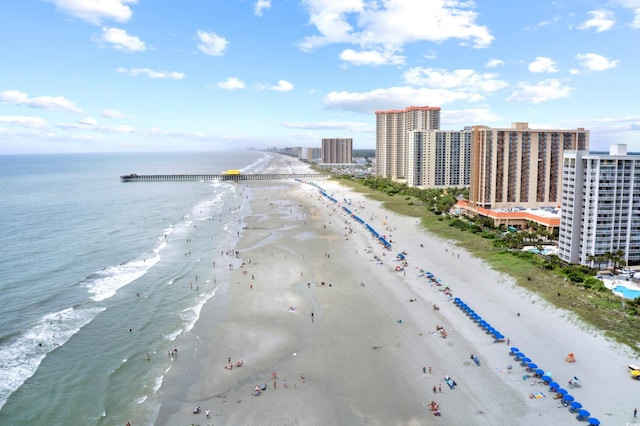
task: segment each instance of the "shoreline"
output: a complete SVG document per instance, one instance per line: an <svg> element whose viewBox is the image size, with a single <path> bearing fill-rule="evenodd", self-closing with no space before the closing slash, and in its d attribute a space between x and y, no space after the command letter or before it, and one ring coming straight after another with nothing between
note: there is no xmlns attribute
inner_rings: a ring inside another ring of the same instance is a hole
<svg viewBox="0 0 640 426"><path fill-rule="evenodd" d="M338 201L326 200L313 185L298 182L256 183L247 184L251 206L237 248L241 262L222 291L229 297L225 312L214 312L205 304L199 321L180 345L188 348L189 366L179 364L158 393L163 404L156 424L330 424L532 424L544 421L562 425L577 421L567 408L560 407L547 387L522 378L525 371L509 354L509 346L517 346L563 385L572 376L579 376L585 385L570 392L603 423L624 423L633 420L635 383L625 371L631 354L578 322L570 313L557 310L459 248L420 229L415 218L402 217L381 208L380 204L330 181L319 184ZM511 345L495 343L440 291L447 287L509 338ZM340 208L344 205L390 239L393 249L384 249L368 230ZM405 251L407 264L403 271L395 271L396 253ZM444 285L430 284L419 270L432 272ZM195 404L211 411L210 419L192 413ZM442 416L434 416L427 407L432 400L438 403ZM224 368L230 358L245 364L230 370ZM443 379L448 374L459 384L450 390ZM569 365L563 358L572 351L578 362ZM255 387L268 385L259 397L251 395ZM542 400L528 398L533 391L547 394ZM436 334L436 325L447 329L446 339ZM474 353L481 361L479 368L469 358ZM282 159L275 158L273 167L282 167ZM601 389L607 389L607 398L602 398ZM433 386L444 388L434 394ZM422 371L431 366L431 375Z"/></svg>

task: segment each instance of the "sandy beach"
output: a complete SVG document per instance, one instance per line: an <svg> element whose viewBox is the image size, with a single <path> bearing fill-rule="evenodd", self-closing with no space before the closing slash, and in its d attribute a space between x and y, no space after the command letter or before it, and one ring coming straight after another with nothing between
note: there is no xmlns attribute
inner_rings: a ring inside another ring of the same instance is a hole
<svg viewBox="0 0 640 426"><path fill-rule="evenodd" d="M383 209L380 204L331 181L316 182L334 201L321 193L315 184L295 181L256 182L242 184L252 213L239 219L246 224L235 253L229 253L229 271L224 309L213 310L204 305L199 322L179 343L181 355L159 392L162 402L157 425L470 425L562 425L579 424L578 416L563 404L509 353L515 345L606 426L634 424L633 410L639 405L639 382L629 378L627 363L640 364L630 351L605 339L601 334L514 284L509 277L497 273L453 243L438 239L420 228L416 218L404 217ZM458 296L510 340L497 343L451 300ZM300 162L280 156L272 161L273 170L305 168ZM391 249L386 249L365 226L342 209L346 207L391 242ZM575 376L580 377L580 388L569 388L567 381ZM458 383L453 390L444 382L447 375ZM441 415L436 417L428 406L437 402ZM396 270L402 263L397 254L405 252L406 267ZM576 354L574 364L564 360L569 352ZM428 271L439 281L435 283L424 276ZM472 353L481 361L479 366L469 358ZM267 389L254 396L256 385ZM201 414L193 414L194 406L201 406ZM436 331L441 326L446 332L446 338ZM544 398L529 398L539 392Z"/></svg>

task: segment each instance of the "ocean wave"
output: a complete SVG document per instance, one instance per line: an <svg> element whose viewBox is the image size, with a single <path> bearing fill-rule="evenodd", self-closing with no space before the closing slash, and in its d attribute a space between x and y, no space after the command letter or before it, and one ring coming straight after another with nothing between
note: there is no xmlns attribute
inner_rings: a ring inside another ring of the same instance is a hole
<svg viewBox="0 0 640 426"><path fill-rule="evenodd" d="M68 308L57 312L46 315L11 342L0 347L0 391L0 409L4 405L10 395L21 386L27 379L33 375L47 354L65 343L85 325L106 308L94 308L80 309Z"/></svg>
<svg viewBox="0 0 640 426"><path fill-rule="evenodd" d="M160 255L156 252L155 256L149 259L137 260L115 266L108 267L97 273L98 278L87 284L88 292L93 295L90 300L97 301L101 301L113 297L120 288L134 281L142 276L154 265L160 260ZM162 244L155 251L159 251L163 245Z"/></svg>
<svg viewBox="0 0 640 426"><path fill-rule="evenodd" d="M185 321L184 331L189 332L193 327L197 321L200 316L201 309L208 300L215 295L220 285L219 285L209 292L204 293L204 297L200 299L197 304L188 308L184 309L181 314L181 318Z"/></svg>

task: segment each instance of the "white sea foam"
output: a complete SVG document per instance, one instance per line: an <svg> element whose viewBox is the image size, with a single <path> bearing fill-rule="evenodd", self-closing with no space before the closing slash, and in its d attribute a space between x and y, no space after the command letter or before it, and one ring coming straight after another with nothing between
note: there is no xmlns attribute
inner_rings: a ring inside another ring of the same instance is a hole
<svg viewBox="0 0 640 426"><path fill-rule="evenodd" d="M204 297L199 300L197 304L191 307L184 309L180 317L185 321L185 331L188 332L191 330L198 319L202 308L207 301L216 294L219 285L209 292L204 293Z"/></svg>
<svg viewBox="0 0 640 426"><path fill-rule="evenodd" d="M46 315L38 322L34 324L14 340L7 344L0 347L0 403L1 409L10 395L35 373L38 367L47 354L67 341L85 325L98 315L105 308L77 309L70 308Z"/></svg>
<svg viewBox="0 0 640 426"><path fill-rule="evenodd" d="M169 334L164 334L163 336L166 340L170 341L174 341L183 331L183 329L181 328Z"/></svg>
<svg viewBox="0 0 640 426"><path fill-rule="evenodd" d="M144 275L148 270L160 260L160 256L157 253L156 256L148 259L132 261L121 265L108 267L98 273L99 277L93 281L87 284L88 292L93 295L90 300L97 301L101 301L113 297L120 288L130 283Z"/></svg>
<svg viewBox="0 0 640 426"><path fill-rule="evenodd" d="M162 384L164 376L158 376L160 377L156 377L155 382L153 389L153 393L157 393L157 392L160 388Z"/></svg>

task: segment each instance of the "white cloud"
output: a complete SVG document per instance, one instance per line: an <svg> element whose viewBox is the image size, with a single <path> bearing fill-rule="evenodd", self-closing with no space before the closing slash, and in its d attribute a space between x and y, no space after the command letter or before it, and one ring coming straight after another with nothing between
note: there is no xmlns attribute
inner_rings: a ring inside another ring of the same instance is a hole
<svg viewBox="0 0 640 426"><path fill-rule="evenodd" d="M136 77L140 75L145 75L153 79L175 79L179 80L184 78L186 75L180 72L157 71L147 68L135 68L127 69L122 67L117 69L117 72L130 75Z"/></svg>
<svg viewBox="0 0 640 426"><path fill-rule="evenodd" d="M339 109L367 114L371 114L380 109L404 109L408 105L435 105L439 106L456 101L468 101L473 102L482 100L483 96L462 90L458 91L443 89L417 88L405 86L406 87L394 87L382 89L377 89L367 92L331 92L323 98L323 103L330 108Z"/></svg>
<svg viewBox="0 0 640 426"><path fill-rule="evenodd" d="M41 128L46 127L46 121L40 117L26 116L0 116L0 123L6 123L9 125L31 128Z"/></svg>
<svg viewBox="0 0 640 426"><path fill-rule="evenodd" d="M0 92L0 102L3 102L16 105L23 105L35 108L54 110L63 110L78 113L83 111L73 103L61 96L51 97L53 96L44 96L29 98L28 94L26 93L15 90L9 90L11 91Z"/></svg>
<svg viewBox="0 0 640 426"><path fill-rule="evenodd" d="M618 60L612 60L601 55L593 53L588 53L584 54L579 54L575 57L582 63L580 64L589 71L603 71L612 68L616 67L619 62Z"/></svg>
<svg viewBox="0 0 640 426"><path fill-rule="evenodd" d="M277 85L273 86L267 87L262 86L261 88L265 88L269 90L281 92L287 92L293 90L294 86L293 84L287 81L283 80L279 80Z"/></svg>
<svg viewBox="0 0 640 426"><path fill-rule="evenodd" d="M78 121L78 123L85 126L92 127L97 126L98 124L97 120L91 117L87 117L87 118Z"/></svg>
<svg viewBox="0 0 640 426"><path fill-rule="evenodd" d="M254 14L257 16L262 16L264 10L269 9L271 6L271 0L257 0L254 5Z"/></svg>
<svg viewBox="0 0 640 426"><path fill-rule="evenodd" d="M104 27L102 30L102 34L99 40L110 44L116 49L131 52L138 52L146 50L146 45L140 38L127 34L126 30L109 27Z"/></svg>
<svg viewBox="0 0 640 426"><path fill-rule="evenodd" d="M635 29L640 29L640 5L639 8L634 11L635 13L634 18L631 24L631 27Z"/></svg>
<svg viewBox="0 0 640 426"><path fill-rule="evenodd" d="M504 61L497 59L493 58L495 59L490 59L485 65L486 68L495 68L499 66L504 64Z"/></svg>
<svg viewBox="0 0 640 426"><path fill-rule="evenodd" d="M204 53L208 55L215 56L222 56L224 53L224 51L229 43L225 38L221 37L216 34L212 32L203 32L205 31L197 31L197 36L200 43L198 45L198 49Z"/></svg>
<svg viewBox="0 0 640 426"><path fill-rule="evenodd" d="M126 22L131 18L132 12L130 8L127 4L136 4L138 0L49 0L54 2L58 8L65 13L94 24L98 25L104 20L114 20L120 22Z"/></svg>
<svg viewBox="0 0 640 426"><path fill-rule="evenodd" d="M357 52L351 49L347 49L340 53L340 57L343 61L351 63L355 65L403 65L406 57L394 55L393 52L385 52L372 50L368 51L363 51Z"/></svg>
<svg viewBox="0 0 640 426"><path fill-rule="evenodd" d="M335 43L349 43L357 45L366 50L371 50L400 51L405 43L428 41L438 43L451 39L460 39L465 43L469 41L477 48L487 47L494 39L487 27L476 24L477 13L471 9L474 5L473 1L450 0L391 0L366 3L360 0L302 0L309 15L310 23L315 26L319 34L304 38L299 45L302 50L309 50Z"/></svg>
<svg viewBox="0 0 640 426"><path fill-rule="evenodd" d="M550 100L569 97L573 88L567 86L563 86L561 82L557 79L548 79L534 84L520 83L517 90L510 95L506 100L509 102L530 102L535 104Z"/></svg>
<svg viewBox="0 0 640 426"><path fill-rule="evenodd" d="M103 132L110 133L123 133L127 134L134 133L138 131L137 129L131 126L123 125L118 125L114 126L104 126L99 129Z"/></svg>
<svg viewBox="0 0 640 426"><path fill-rule="evenodd" d="M584 30L595 29L596 32L601 32L606 31L612 28L615 23L614 15L611 11L603 10L594 10L587 13L592 17L577 28Z"/></svg>
<svg viewBox="0 0 640 426"><path fill-rule="evenodd" d="M229 77L224 80L224 81L217 83L217 86L223 89L230 90L239 89L243 89L246 87L245 83L240 80L237 78L233 77Z"/></svg>
<svg viewBox="0 0 640 426"><path fill-rule="evenodd" d="M538 56L534 61L529 64L528 69L530 72L537 73L553 73L558 71L556 67L555 63L551 58Z"/></svg>
<svg viewBox="0 0 640 426"><path fill-rule="evenodd" d="M477 125L500 121L502 118L490 110L482 108L472 108L474 109L450 110L446 109L441 112L443 121L449 125L453 125L455 124L464 126L469 125Z"/></svg>
<svg viewBox="0 0 640 426"><path fill-rule="evenodd" d="M102 117L103 116L109 118L124 118L125 114L119 111L114 110L110 109L106 109L101 112Z"/></svg>
<svg viewBox="0 0 640 426"><path fill-rule="evenodd" d="M555 23L559 22L561 20L561 16L557 15L556 15L550 20L542 21L537 24L537 26L542 27Z"/></svg>
<svg viewBox="0 0 640 426"><path fill-rule="evenodd" d="M371 129L371 124L367 123L357 122L333 121L323 121L325 122L303 123L298 123L288 122L282 123L283 127L292 129L315 130L333 130L362 131L367 131Z"/></svg>
<svg viewBox="0 0 640 426"><path fill-rule="evenodd" d="M496 79L497 74L488 73L480 74L470 69L460 69L450 72L441 69L425 68L418 67L410 69L404 74L404 78L407 83L420 86L427 86L431 88L456 89L468 91L491 92L504 88L508 86L506 82Z"/></svg>
<svg viewBox="0 0 640 426"><path fill-rule="evenodd" d="M129 134L139 132L136 128L130 126L124 125L102 126L93 118L90 117L73 123L60 123L55 126L59 128L69 130L69 129L76 130L84 130L106 134Z"/></svg>

